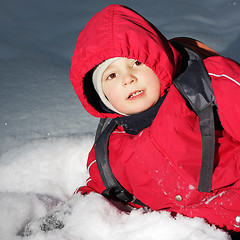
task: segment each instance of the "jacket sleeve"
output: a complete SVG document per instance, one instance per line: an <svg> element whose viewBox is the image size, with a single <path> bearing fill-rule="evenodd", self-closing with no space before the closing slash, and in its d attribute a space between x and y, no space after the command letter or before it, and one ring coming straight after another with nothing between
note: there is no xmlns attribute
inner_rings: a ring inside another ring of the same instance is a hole
<svg viewBox="0 0 240 240"><path fill-rule="evenodd" d="M240 141L240 104L239 106L240 100L240 68L239 64L230 59L217 56L219 57L211 57L205 60L205 65L210 76L212 80L212 84L217 104L219 116L223 127L229 135L233 137L235 140Z"/></svg>
<svg viewBox="0 0 240 240"><path fill-rule="evenodd" d="M89 153L87 164L87 169L89 174L89 178L86 181L86 185L79 188L75 191L75 194L78 193L85 195L86 194L90 194L88 193L93 192L100 193L100 195L105 188L105 187L101 179L101 177L99 173L96 161L94 149L94 145Z"/></svg>
<svg viewBox="0 0 240 240"><path fill-rule="evenodd" d="M232 230L238 232L240 231L240 206L239 202L240 196L240 183L238 183L238 186L232 186L227 189L223 191L217 192L214 196L205 198L199 203L191 205L176 209L176 213L177 212L189 217L193 217L198 216L196 217L204 218L208 223L213 224L223 229ZM174 211L173 207L170 211Z"/></svg>

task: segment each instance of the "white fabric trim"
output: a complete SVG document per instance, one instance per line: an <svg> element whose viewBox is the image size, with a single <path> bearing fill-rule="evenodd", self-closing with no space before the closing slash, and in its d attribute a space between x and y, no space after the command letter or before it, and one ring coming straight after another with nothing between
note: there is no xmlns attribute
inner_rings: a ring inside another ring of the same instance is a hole
<svg viewBox="0 0 240 240"><path fill-rule="evenodd" d="M127 133L124 131L119 131L117 130L112 133Z"/></svg>
<svg viewBox="0 0 240 240"><path fill-rule="evenodd" d="M87 186L88 182L92 181L92 179L90 177L87 181L86 179L86 184Z"/></svg>
<svg viewBox="0 0 240 240"><path fill-rule="evenodd" d="M232 78L224 74L219 75L217 74L211 73L207 73L211 76L220 77L226 77L227 78L238 85L239 87L240 85L240 83Z"/></svg>
<svg viewBox="0 0 240 240"><path fill-rule="evenodd" d="M95 162L96 164L96 160L92 161L94 162L91 162L87 169L88 173L90 168Z"/></svg>

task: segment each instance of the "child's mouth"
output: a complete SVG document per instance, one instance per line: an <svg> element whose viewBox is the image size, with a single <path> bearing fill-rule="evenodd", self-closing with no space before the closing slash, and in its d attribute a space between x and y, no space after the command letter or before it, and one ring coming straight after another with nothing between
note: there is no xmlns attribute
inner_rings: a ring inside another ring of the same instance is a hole
<svg viewBox="0 0 240 240"><path fill-rule="evenodd" d="M130 94L128 98L129 99L130 99L139 95L143 93L145 91L141 90L140 91L136 91L136 92Z"/></svg>

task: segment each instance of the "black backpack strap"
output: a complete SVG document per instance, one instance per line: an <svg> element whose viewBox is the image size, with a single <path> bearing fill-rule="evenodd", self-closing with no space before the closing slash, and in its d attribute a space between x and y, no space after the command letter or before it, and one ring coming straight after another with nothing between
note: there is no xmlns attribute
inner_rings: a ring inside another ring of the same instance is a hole
<svg viewBox="0 0 240 240"><path fill-rule="evenodd" d="M203 192L209 192L211 191L214 162L215 146L215 127L213 109L214 105L210 102L208 105L199 112L199 122L202 140L202 158L200 176L199 180L198 191Z"/></svg>
<svg viewBox="0 0 240 240"><path fill-rule="evenodd" d="M108 125L112 120L113 119L107 118L100 118L96 132L95 137L95 142L101 134ZM113 128L112 132L114 130Z"/></svg>
<svg viewBox="0 0 240 240"><path fill-rule="evenodd" d="M216 109L216 102L213 91L210 78L202 60L198 55L191 51L187 50L190 56L189 65L184 74L180 76L174 80L174 84L179 91L189 103L194 111L198 115L202 140L202 159L198 190L202 192L209 192L211 191L214 160L215 146L215 129L214 112Z"/></svg>
<svg viewBox="0 0 240 240"><path fill-rule="evenodd" d="M98 127L96 136L95 145L95 155L98 168L100 174L103 182L106 188L101 194L108 199L116 206L121 210L128 211L126 204L129 202L143 206L147 206L136 198L123 187L121 185L114 176L109 163L108 145L110 136L116 127L116 122L112 119L101 119ZM123 203L121 205L119 201Z"/></svg>

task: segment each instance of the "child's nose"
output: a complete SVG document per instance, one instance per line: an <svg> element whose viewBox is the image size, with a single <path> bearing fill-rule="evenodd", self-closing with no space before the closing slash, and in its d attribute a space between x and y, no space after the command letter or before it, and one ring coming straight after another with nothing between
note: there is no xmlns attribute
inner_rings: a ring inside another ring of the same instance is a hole
<svg viewBox="0 0 240 240"><path fill-rule="evenodd" d="M123 85L127 85L137 81L137 80L136 76L135 76L131 74L127 74L123 76Z"/></svg>

